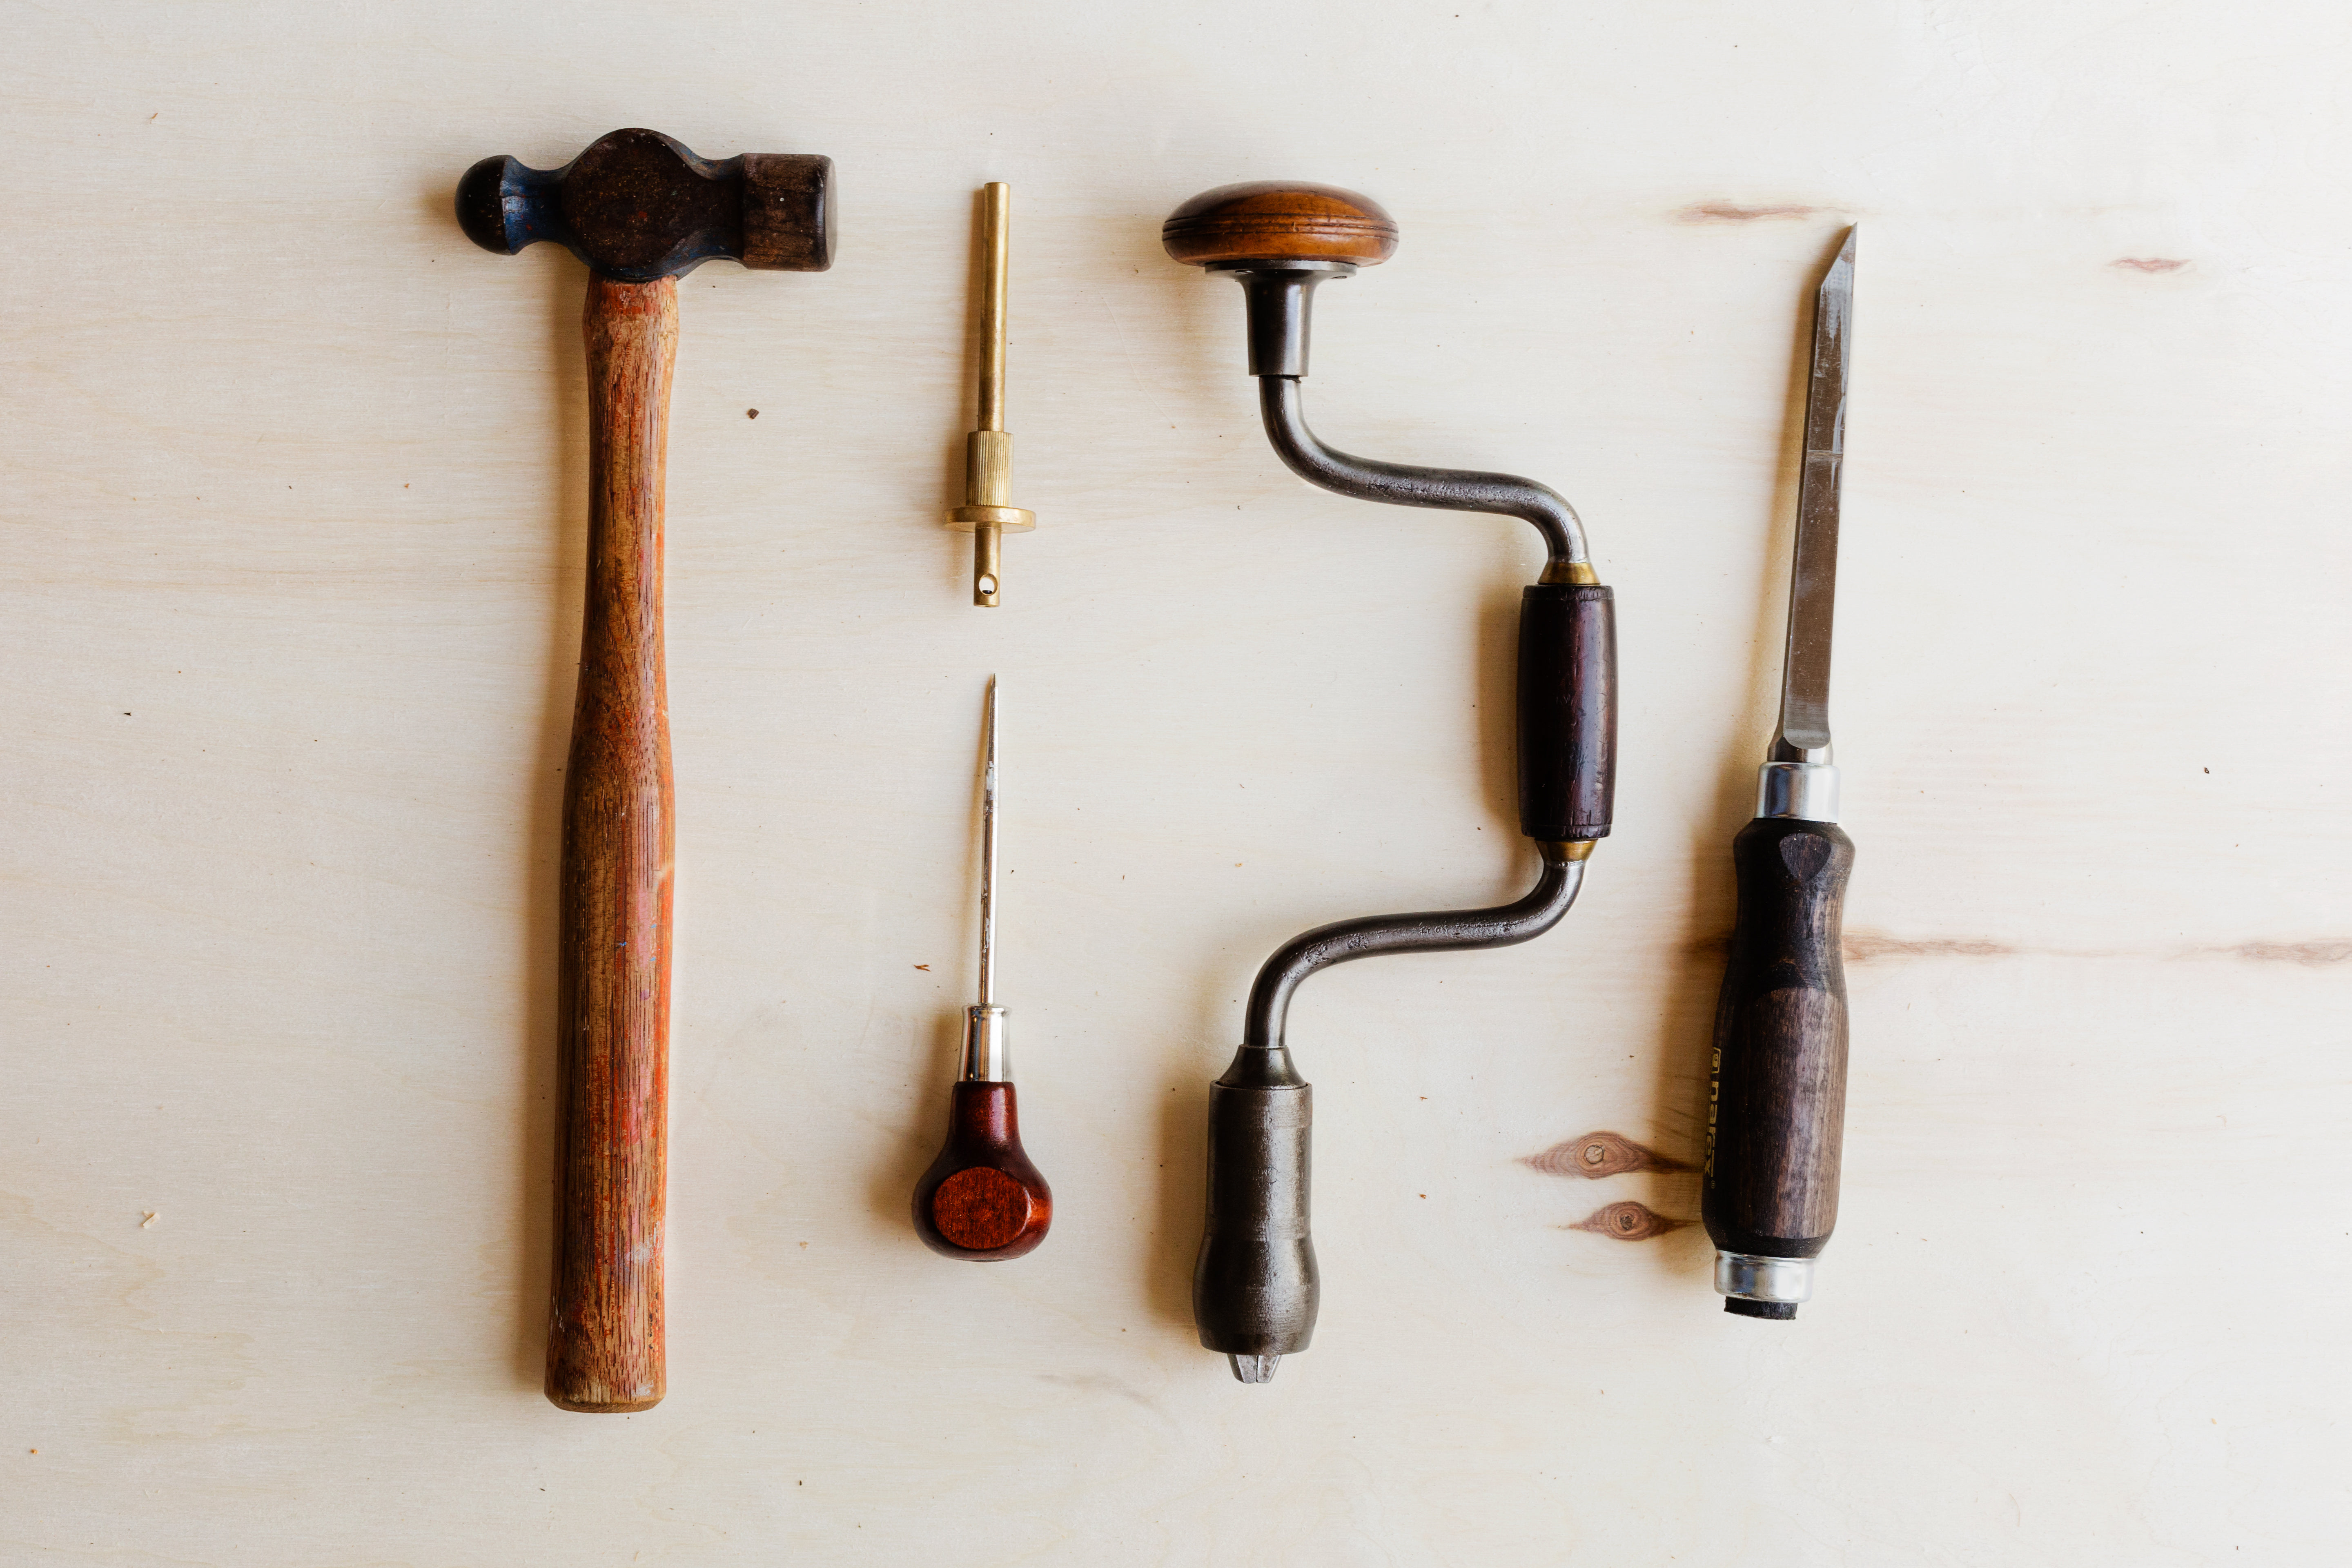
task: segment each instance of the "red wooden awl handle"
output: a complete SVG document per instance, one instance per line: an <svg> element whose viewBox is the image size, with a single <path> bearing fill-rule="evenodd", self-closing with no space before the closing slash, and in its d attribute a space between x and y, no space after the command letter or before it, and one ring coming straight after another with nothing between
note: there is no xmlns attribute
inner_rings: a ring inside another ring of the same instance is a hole
<svg viewBox="0 0 2352 1568"><path fill-rule="evenodd" d="M584 316L591 422L591 499L583 643L565 794L561 897L556 1239L545 1393L566 1410L625 1413L652 1407L666 1393L663 1262L674 808L662 632L664 496L667 410L678 325L675 279L634 283L591 276Z"/></svg>

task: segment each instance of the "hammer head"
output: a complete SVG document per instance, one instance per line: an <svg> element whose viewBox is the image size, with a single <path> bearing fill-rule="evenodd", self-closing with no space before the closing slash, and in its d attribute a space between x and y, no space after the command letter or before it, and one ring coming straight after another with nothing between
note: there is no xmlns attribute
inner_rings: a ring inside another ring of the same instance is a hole
<svg viewBox="0 0 2352 1568"><path fill-rule="evenodd" d="M681 276L710 258L729 258L751 268L823 271L833 257L832 161L814 154L746 154L719 163L703 160L676 140L650 130L630 129L608 133L561 170L534 170L508 156L486 158L467 171L457 190L457 216L467 236L488 250L510 255L541 239L562 244L600 275L632 283Z"/></svg>

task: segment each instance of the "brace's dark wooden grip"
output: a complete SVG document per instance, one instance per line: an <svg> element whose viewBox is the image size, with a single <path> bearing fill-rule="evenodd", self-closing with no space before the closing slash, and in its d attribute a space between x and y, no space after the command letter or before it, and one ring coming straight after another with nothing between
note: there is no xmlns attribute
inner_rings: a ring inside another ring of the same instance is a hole
<svg viewBox="0 0 2352 1568"><path fill-rule="evenodd" d="M1617 694L1612 590L1600 584L1534 584L1524 591L1519 641L1517 692L1518 737L1517 762L1522 831L1532 839L1548 842L1598 839L1611 831L1614 787Z"/></svg>
<svg viewBox="0 0 2352 1568"><path fill-rule="evenodd" d="M1716 1018L1702 1208L1706 1229L1720 1249L1775 1257L1811 1258L1825 1247L1837 1216L1849 1027L1841 952L1842 901L1853 857L1853 842L1835 824L1764 817L1750 822L1734 839L1738 914Z"/></svg>
<svg viewBox="0 0 2352 1568"><path fill-rule="evenodd" d="M953 1086L949 1134L941 1151L919 1183L912 1198L913 1221L919 1236L936 1253L968 1260L1001 1260L1020 1258L1037 1247L1052 1222L1052 1195L1047 1183L1024 1152L1020 1141L1015 1085L1000 1081L961 1081Z"/></svg>
<svg viewBox="0 0 2352 1568"><path fill-rule="evenodd" d="M672 884L672 789L662 633L664 489L667 408L677 334L676 282L625 283L591 276L584 316L591 424L589 538L583 642L565 794L561 894L556 1247L545 1393L568 1410L624 1413L651 1407L665 1394L663 1242Z"/></svg>

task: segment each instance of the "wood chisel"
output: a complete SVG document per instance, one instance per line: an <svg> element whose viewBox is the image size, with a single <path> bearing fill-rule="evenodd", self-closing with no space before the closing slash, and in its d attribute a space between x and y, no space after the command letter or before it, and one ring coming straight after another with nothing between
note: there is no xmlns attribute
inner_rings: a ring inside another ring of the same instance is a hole
<svg viewBox="0 0 2352 1568"><path fill-rule="evenodd" d="M1738 910L1727 970L1718 999L1711 1058L1702 1215L1717 1251L1715 1281L1731 1314L1789 1321L1811 1295L1815 1259L1831 1237L1837 1210L1848 1050L1846 993L1840 952L1843 904L1854 847L1838 825L1838 772L1832 764L1828 708L1855 238L1850 229L1817 294L1781 700L1777 732L1759 777L1757 816L1734 839Z"/></svg>

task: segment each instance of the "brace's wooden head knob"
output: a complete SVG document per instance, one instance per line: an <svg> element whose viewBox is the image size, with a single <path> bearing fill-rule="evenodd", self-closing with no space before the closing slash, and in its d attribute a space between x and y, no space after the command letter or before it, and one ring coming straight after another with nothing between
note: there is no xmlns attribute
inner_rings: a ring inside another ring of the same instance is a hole
<svg viewBox="0 0 2352 1568"><path fill-rule="evenodd" d="M1328 184L1270 181L1229 184L1205 192L1182 204L1163 224L1163 245L1177 261L1198 265L1228 265L1255 261L1309 261L1372 266L1390 258L1396 247L1399 231L1391 216L1369 197Z"/></svg>

